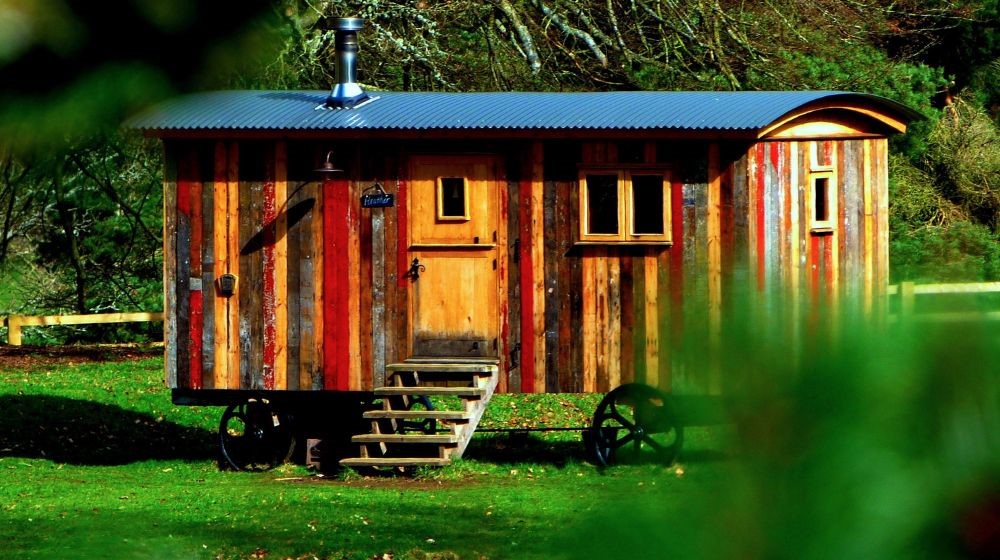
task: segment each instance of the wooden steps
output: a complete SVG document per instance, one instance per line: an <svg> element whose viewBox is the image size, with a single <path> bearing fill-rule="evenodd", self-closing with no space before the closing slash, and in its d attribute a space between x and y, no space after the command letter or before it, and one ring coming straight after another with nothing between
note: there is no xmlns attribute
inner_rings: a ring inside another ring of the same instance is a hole
<svg viewBox="0 0 1000 560"><path fill-rule="evenodd" d="M375 458L370 457L368 458L345 458L340 461L341 465L349 467L395 467L418 466L445 466L451 463L451 459L446 459L431 457L403 458L387 458L383 457Z"/></svg>
<svg viewBox="0 0 1000 560"><path fill-rule="evenodd" d="M354 435L351 441L359 445L360 456L341 460L340 464L347 467L382 467L443 466L460 457L466 448L496 387L498 379L498 360L478 358L416 358L386 366L386 386L375 389L374 394L382 399L382 409L364 412L363 417L371 421L370 433ZM441 410L442 403L449 403L452 408Z"/></svg>
<svg viewBox="0 0 1000 560"><path fill-rule="evenodd" d="M406 420L421 419L450 420L468 420L471 416L469 412L463 411L437 410L375 410L362 413L365 419L402 419Z"/></svg>
<svg viewBox="0 0 1000 560"><path fill-rule="evenodd" d="M443 396L448 395L464 397L482 397L485 393L485 389L478 387L449 387L427 386L415 386L409 387L406 386L402 387L387 387L376 389L374 392L376 396Z"/></svg>
<svg viewBox="0 0 1000 560"><path fill-rule="evenodd" d="M374 433L370 434L360 434L352 437L352 441L359 443L386 442L397 443L419 444L424 443L446 444L457 443L459 438L456 435L450 434L439 435L435 434L425 434L395 433L386 434L380 433Z"/></svg>

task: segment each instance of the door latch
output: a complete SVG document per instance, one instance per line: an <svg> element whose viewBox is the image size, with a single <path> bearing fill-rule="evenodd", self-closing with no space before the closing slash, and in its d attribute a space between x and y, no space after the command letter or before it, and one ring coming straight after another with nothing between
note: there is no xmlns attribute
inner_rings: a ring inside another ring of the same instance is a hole
<svg viewBox="0 0 1000 560"><path fill-rule="evenodd" d="M421 264L418 258L414 258L411 263L410 267L404 275L406 277L408 277L415 281L419 279L420 274L426 271L425 265Z"/></svg>

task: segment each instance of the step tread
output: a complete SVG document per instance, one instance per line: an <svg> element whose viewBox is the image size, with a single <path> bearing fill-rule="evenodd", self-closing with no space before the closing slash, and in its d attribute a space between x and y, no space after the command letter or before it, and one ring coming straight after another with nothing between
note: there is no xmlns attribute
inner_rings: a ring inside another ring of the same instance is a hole
<svg viewBox="0 0 1000 560"><path fill-rule="evenodd" d="M422 395L445 395L460 396L481 397L485 395L486 389L479 387L444 387L422 386L415 386L399 387L394 386L377 388L373 392L377 396Z"/></svg>
<svg viewBox="0 0 1000 560"><path fill-rule="evenodd" d="M488 364L499 365L499 358L493 357L474 357L462 356L452 357L442 356L440 357L412 357L405 359L402 363L410 364L415 363L442 363L451 364L455 363L478 364Z"/></svg>
<svg viewBox="0 0 1000 560"><path fill-rule="evenodd" d="M389 458L379 457L377 458L346 458L339 461L342 466L353 467L376 466L446 466L451 464L451 460L446 458Z"/></svg>
<svg viewBox="0 0 1000 560"><path fill-rule="evenodd" d="M399 363L389 364L384 367L387 373L407 372L426 373L430 374L437 373L465 373L483 375L495 375L498 371L498 365L490 363L475 363L465 362L459 363L437 362L410 362L406 363Z"/></svg>
<svg viewBox="0 0 1000 560"><path fill-rule="evenodd" d="M470 418L471 414L465 411L443 410L373 410L362 413L365 419L378 419L382 418L399 419L427 419L450 420L466 420Z"/></svg>
<svg viewBox="0 0 1000 560"><path fill-rule="evenodd" d="M448 434L361 434L352 436L352 442L361 443L375 443L379 442L390 443L410 443L419 444L423 443L434 444L449 444L458 443L459 439L458 435Z"/></svg>

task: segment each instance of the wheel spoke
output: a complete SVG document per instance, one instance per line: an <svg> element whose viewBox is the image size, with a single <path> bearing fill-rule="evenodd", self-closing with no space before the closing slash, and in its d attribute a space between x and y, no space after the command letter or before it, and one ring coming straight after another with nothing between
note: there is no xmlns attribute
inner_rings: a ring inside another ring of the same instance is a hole
<svg viewBox="0 0 1000 560"><path fill-rule="evenodd" d="M629 432L621 438L616 439L613 443L609 444L612 448L617 449L623 446L629 442L635 440L634 432Z"/></svg>
<svg viewBox="0 0 1000 560"><path fill-rule="evenodd" d="M618 421L623 427L631 431L635 431L635 424L627 419L616 410L611 413L610 418Z"/></svg>
<svg viewBox="0 0 1000 560"><path fill-rule="evenodd" d="M646 444L653 448L657 452L662 452L665 448L657 442L649 435L645 435L642 439L646 442Z"/></svg>

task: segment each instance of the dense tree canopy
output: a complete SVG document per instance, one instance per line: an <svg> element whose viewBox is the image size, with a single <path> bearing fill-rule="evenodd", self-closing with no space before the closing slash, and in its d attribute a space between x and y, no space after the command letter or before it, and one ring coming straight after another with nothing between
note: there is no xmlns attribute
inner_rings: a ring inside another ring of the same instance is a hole
<svg viewBox="0 0 1000 560"><path fill-rule="evenodd" d="M996 0L767 0L756 2L721 0L289 0L205 3L187 0L148 3L104 2L98 7L55 0L0 2L0 265L6 296L0 299L0 312L132 309L154 310L159 304L160 186L157 146L114 130L128 112L178 91L223 87L327 89L334 80L332 20L343 15L367 19L361 38L360 79L368 89L429 90L843 89L880 94L914 107L927 117L893 142L891 215L894 277L992 279L1000 277L1000 132L1000 2Z"/></svg>

